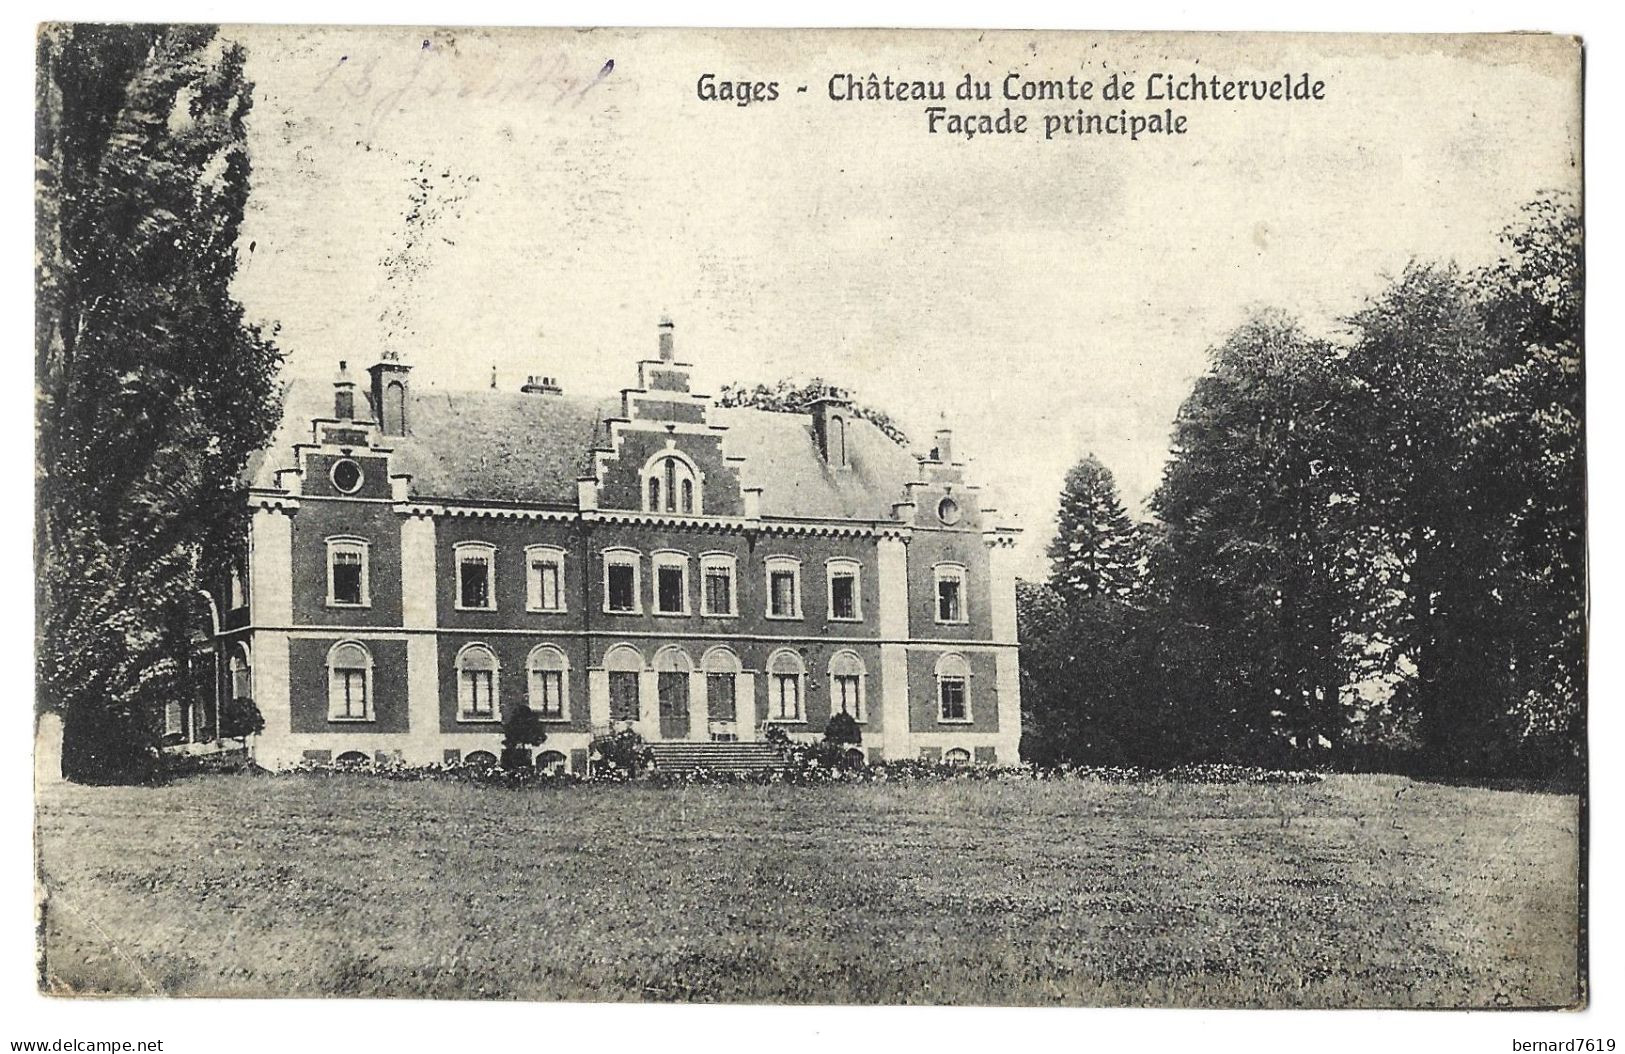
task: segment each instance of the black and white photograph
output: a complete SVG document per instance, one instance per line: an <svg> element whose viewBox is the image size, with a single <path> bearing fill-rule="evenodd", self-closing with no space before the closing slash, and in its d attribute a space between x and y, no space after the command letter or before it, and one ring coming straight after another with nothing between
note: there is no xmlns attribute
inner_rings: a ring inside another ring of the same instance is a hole
<svg viewBox="0 0 1625 1054"><path fill-rule="evenodd" d="M46 21L34 33L32 906L34 998L54 1004L278 999L845 1006L1584 1011L1589 1005L1588 764L1608 747L1588 740L1588 551L1582 68L1587 44L1570 32L1422 34L370 26ZM1590 1035L1575 1017L1496 1016L1507 1036Z"/></svg>

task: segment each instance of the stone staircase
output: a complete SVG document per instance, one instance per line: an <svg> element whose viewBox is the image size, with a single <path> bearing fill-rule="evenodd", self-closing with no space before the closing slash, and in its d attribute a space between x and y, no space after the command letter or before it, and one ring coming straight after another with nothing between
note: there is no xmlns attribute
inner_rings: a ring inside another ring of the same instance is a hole
<svg viewBox="0 0 1625 1054"><path fill-rule="evenodd" d="M680 773L702 768L722 772L748 772L778 769L785 767L786 760L779 748L767 742L673 742L647 743L654 758L657 773Z"/></svg>

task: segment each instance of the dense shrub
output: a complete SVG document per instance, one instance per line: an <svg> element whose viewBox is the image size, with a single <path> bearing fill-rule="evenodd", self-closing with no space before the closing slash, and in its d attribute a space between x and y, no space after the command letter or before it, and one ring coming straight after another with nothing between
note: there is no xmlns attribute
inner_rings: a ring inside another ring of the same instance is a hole
<svg viewBox="0 0 1625 1054"><path fill-rule="evenodd" d="M219 720L220 737L240 740L263 731L265 724L262 714L252 699L247 697L237 697L226 700L222 705Z"/></svg>
<svg viewBox="0 0 1625 1054"><path fill-rule="evenodd" d="M590 744L589 753L592 762L594 775L601 778L618 779L634 778L650 770L654 764L654 757L638 733L629 728L606 735L595 737Z"/></svg>

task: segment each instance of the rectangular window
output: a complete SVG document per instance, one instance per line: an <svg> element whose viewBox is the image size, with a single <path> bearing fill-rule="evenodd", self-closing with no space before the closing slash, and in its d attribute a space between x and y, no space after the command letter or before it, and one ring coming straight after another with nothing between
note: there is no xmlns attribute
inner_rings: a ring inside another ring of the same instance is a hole
<svg viewBox="0 0 1625 1054"><path fill-rule="evenodd" d="M636 568L628 563L609 564L607 571L608 589L608 609L613 612L633 612L637 611L636 594Z"/></svg>
<svg viewBox="0 0 1625 1054"><path fill-rule="evenodd" d="M334 697L331 708L334 716L350 719L363 719L368 717L365 670L343 670L333 671L333 687Z"/></svg>
<svg viewBox="0 0 1625 1054"><path fill-rule="evenodd" d="M683 566L664 565L657 568L657 584L656 611L665 614L681 614L686 612L686 572Z"/></svg>
<svg viewBox="0 0 1625 1054"><path fill-rule="evenodd" d="M796 597L796 572L788 570L775 570L770 573L770 612L774 617L787 618L796 617L797 610Z"/></svg>
<svg viewBox="0 0 1625 1054"><path fill-rule="evenodd" d="M490 670L469 669L462 671L463 689L462 707L465 715L481 717L491 717L495 715L494 680L494 671Z"/></svg>
<svg viewBox="0 0 1625 1054"><path fill-rule="evenodd" d="M633 722L638 720L640 715L639 684L639 674L634 671L610 671L608 675L610 702L610 716L613 721Z"/></svg>
<svg viewBox="0 0 1625 1054"><path fill-rule="evenodd" d="M332 588L331 603L346 605L361 605L365 603L363 587L364 553L360 548L346 548L331 550L331 582Z"/></svg>
<svg viewBox="0 0 1625 1054"><path fill-rule="evenodd" d="M537 705L539 715L544 718L558 719L564 717L563 702L563 673L559 670L532 670L531 698Z"/></svg>
<svg viewBox="0 0 1625 1054"><path fill-rule="evenodd" d="M962 620L961 580L955 576L942 576L937 581L937 621L942 622L958 622Z"/></svg>
<svg viewBox="0 0 1625 1054"><path fill-rule="evenodd" d="M942 721L963 721L969 719L966 703L966 682L962 677L944 677L939 680L939 694L941 717Z"/></svg>
<svg viewBox="0 0 1625 1054"><path fill-rule="evenodd" d="M560 611L564 609L562 590L562 570L559 558L555 555L532 557L529 566L528 605L532 610L549 611Z"/></svg>
<svg viewBox="0 0 1625 1054"><path fill-rule="evenodd" d="M706 567L703 574L704 582L704 604L703 613L709 615L733 615L733 570L730 566L718 564Z"/></svg>
<svg viewBox="0 0 1625 1054"><path fill-rule="evenodd" d="M491 606L490 599L490 557L483 555L463 555L459 561L460 606L464 608L477 609L487 609Z"/></svg>
<svg viewBox="0 0 1625 1054"><path fill-rule="evenodd" d="M836 572L830 579L831 618L841 620L857 620L857 577L851 572Z"/></svg>
<svg viewBox="0 0 1625 1054"><path fill-rule="evenodd" d="M856 675L838 675L833 678L833 693L836 712L846 714L856 720L861 720L860 704L860 678Z"/></svg>
<svg viewBox="0 0 1625 1054"><path fill-rule="evenodd" d="M733 721L737 720L736 697L736 676L730 673L710 673L706 677L708 713L711 721Z"/></svg>
<svg viewBox="0 0 1625 1054"><path fill-rule="evenodd" d="M774 674L772 684L772 717L778 720L801 720L800 677L795 674Z"/></svg>

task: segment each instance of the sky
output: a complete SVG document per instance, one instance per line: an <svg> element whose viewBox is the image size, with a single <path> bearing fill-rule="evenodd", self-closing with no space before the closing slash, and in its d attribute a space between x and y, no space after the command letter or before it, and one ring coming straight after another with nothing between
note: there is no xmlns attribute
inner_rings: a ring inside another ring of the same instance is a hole
<svg viewBox="0 0 1625 1054"><path fill-rule="evenodd" d="M329 377L341 358L363 367L387 346L414 364L413 384L465 388L553 375L570 392L608 394L634 383L634 361L654 355L656 322L668 314L701 389L820 374L896 417L923 448L943 425L1007 522L1023 528L1022 573L1040 576L1066 469L1091 452L1111 468L1134 515L1158 483L1175 414L1216 343L1258 307L1280 307L1326 333L1414 258L1478 265L1495 258L1498 234L1536 194L1579 184L1579 51L1566 39L1132 34L453 30L227 27L245 46L256 98L249 123L253 176L237 290L252 320L275 327L289 376ZM1154 71L1242 79L1304 72L1327 86L1320 102L1084 103L959 102L951 91L967 71L1000 91L1003 77L1143 80ZM1188 119L1181 136L957 136L928 133L923 101L831 101L831 75L945 80L952 112L1025 114L1175 110ZM779 98L743 106L697 97L704 73L721 81L778 82Z"/></svg>

